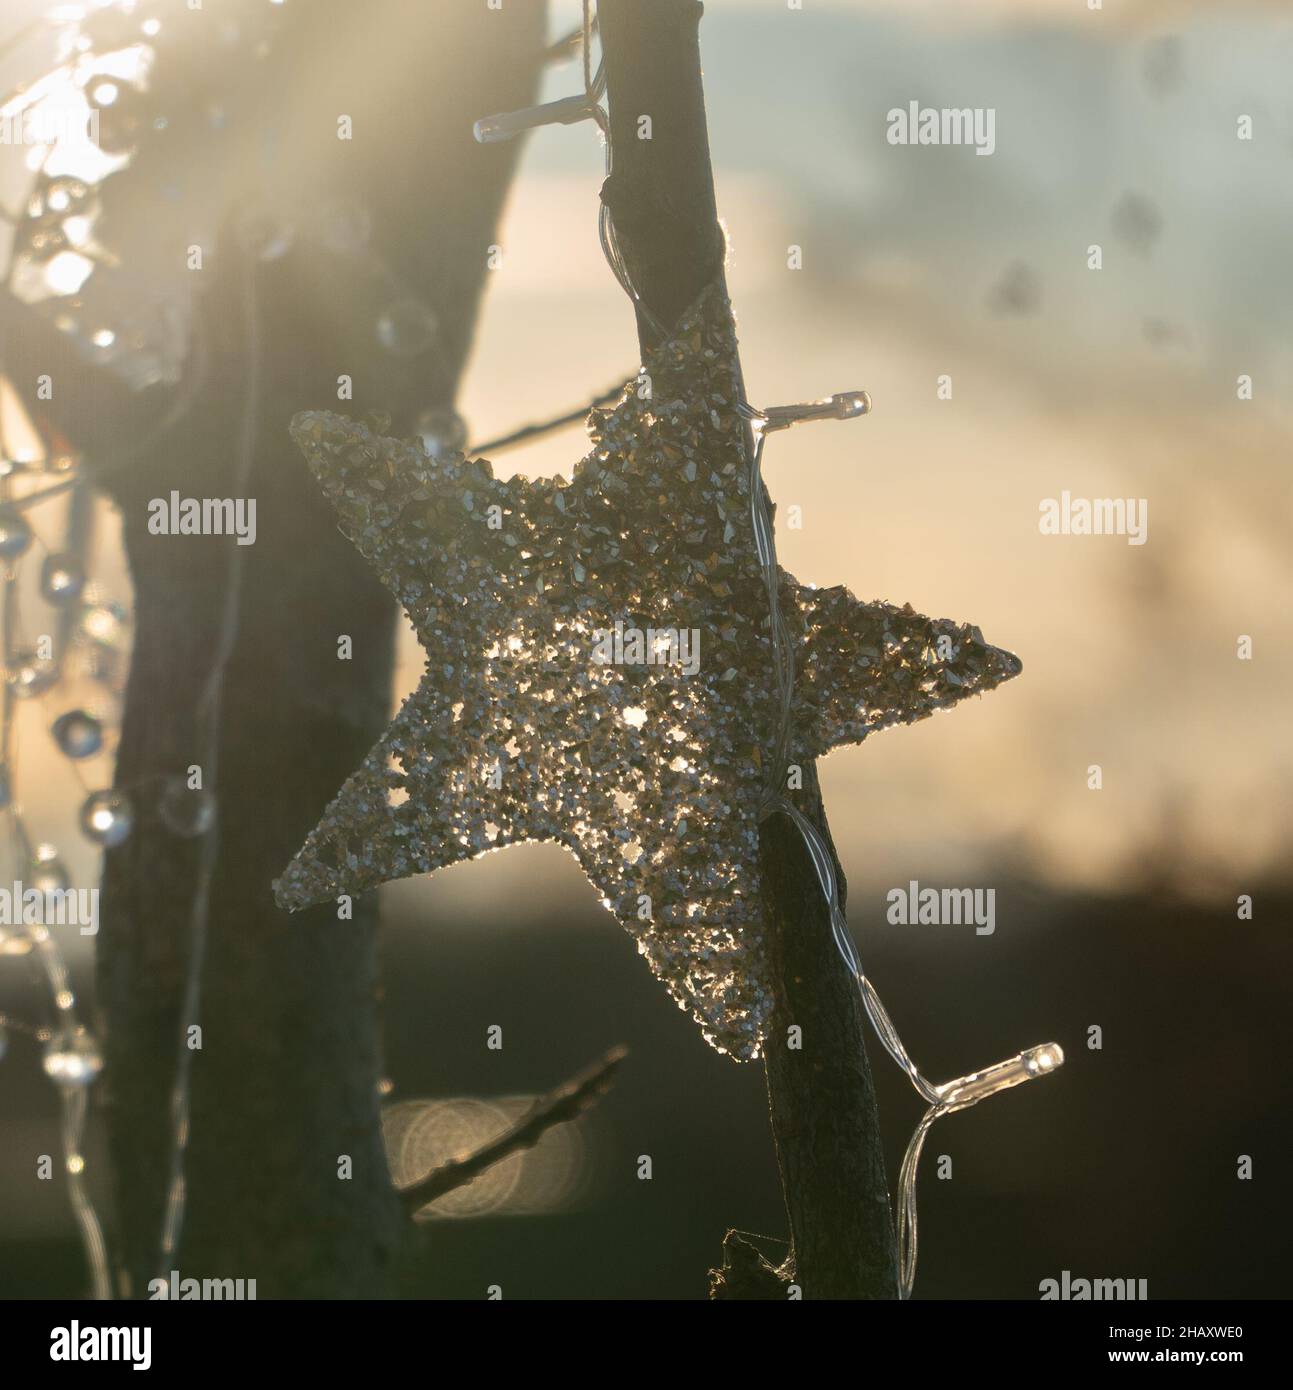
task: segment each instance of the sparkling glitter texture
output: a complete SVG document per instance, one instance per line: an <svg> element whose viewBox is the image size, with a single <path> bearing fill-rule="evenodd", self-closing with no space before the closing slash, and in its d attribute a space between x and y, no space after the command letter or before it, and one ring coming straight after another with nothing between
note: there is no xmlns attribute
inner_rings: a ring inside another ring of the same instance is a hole
<svg viewBox="0 0 1293 1390"><path fill-rule="evenodd" d="M613 411L590 414L591 449L571 479L496 480L489 463L382 437L364 425L324 412L298 415L291 429L348 535L407 609L428 659L421 683L274 887L279 905L294 909L434 869L521 841L556 841L570 850L680 1006L691 1011L710 1044L741 1059L757 1057L772 1004L759 891L758 836L767 754L777 721L765 591L754 544L734 337L726 297L711 287L645 365L651 394L632 382ZM978 630L886 604L861 604L845 589L814 590L782 574L782 600L799 670L790 756L804 760L892 723L917 720L1019 673L1017 658L984 644ZM684 629L699 633L699 669L693 674L661 648L640 664L604 662L617 623L622 633Z"/></svg>

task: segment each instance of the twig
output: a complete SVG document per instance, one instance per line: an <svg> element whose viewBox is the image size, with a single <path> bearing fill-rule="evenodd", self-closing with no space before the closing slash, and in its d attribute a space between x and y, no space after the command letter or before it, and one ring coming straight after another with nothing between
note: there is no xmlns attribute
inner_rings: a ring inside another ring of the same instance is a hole
<svg viewBox="0 0 1293 1390"><path fill-rule="evenodd" d="M495 1164L517 1152L534 1146L549 1129L572 1120L594 1104L609 1087L621 1063L627 1055L627 1047L617 1046L606 1053L602 1058L555 1090L540 1098L521 1119L502 1133L467 1156L442 1165L423 1178L396 1191L410 1217L436 1199L470 1182Z"/></svg>
<svg viewBox="0 0 1293 1390"><path fill-rule="evenodd" d="M723 1262L721 1268L709 1272L711 1299L731 1301L786 1301L792 1279L782 1270L771 1265L751 1242L745 1239L741 1232L728 1230L723 1241Z"/></svg>
<svg viewBox="0 0 1293 1390"><path fill-rule="evenodd" d="M473 457L487 456L491 454L552 432L567 425L583 420L593 408L606 404L617 399L624 390L624 382L631 377L631 372L615 384L597 395L589 402L553 418L521 427L505 435L472 446L468 452Z"/></svg>
<svg viewBox="0 0 1293 1390"><path fill-rule="evenodd" d="M580 50L583 42L583 30L582 25L569 31L550 44L545 50L543 60L546 66L556 64L572 59Z"/></svg>
<svg viewBox="0 0 1293 1390"><path fill-rule="evenodd" d="M782 817L771 817L760 828L761 871L775 999L765 1055L771 1118L793 1250L775 1277L794 1280L806 1298L895 1298L898 1291L896 1245L858 991L833 942L830 918L802 838ZM706 121L697 27L704 7L696 0L599 0L614 168L602 189L629 279L637 291L639 344L646 353L661 337L652 320L672 325L709 283L724 283L724 243L718 224ZM715 1297L767 1296L769 1277L738 1240L724 1246L728 1273L714 1282ZM806 761L800 805L831 845L814 766ZM638 139L638 123L647 113L653 117L652 139ZM800 1050L787 1047L788 1029L794 1026L808 1042ZM831 850L842 904L845 890L842 869Z"/></svg>

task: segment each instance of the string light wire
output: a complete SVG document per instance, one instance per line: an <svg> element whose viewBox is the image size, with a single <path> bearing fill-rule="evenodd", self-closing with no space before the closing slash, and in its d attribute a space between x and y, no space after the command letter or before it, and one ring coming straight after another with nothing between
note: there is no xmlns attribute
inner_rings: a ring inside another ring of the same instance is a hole
<svg viewBox="0 0 1293 1390"><path fill-rule="evenodd" d="M0 1020L36 1037L45 1046L46 1072L55 1083L59 1099L59 1132L68 1196L90 1272L92 1297L103 1302L112 1298L109 1258L103 1231L87 1186L83 1144L88 1112L88 1089L98 1071L98 1057L92 1048L74 1074L58 1075L47 1066L54 1041L87 1041L89 1037L78 1016L75 996L64 958L47 924L21 922L10 928L25 953L33 950L55 1014L56 1028L34 1029L7 1018ZM17 564L7 567L2 575L3 593L0 597L0 645L6 670L13 659L17 609ZM8 780L13 774L16 700L11 683L6 679L0 701L0 767ZM12 840L19 859L27 866L39 862L18 805L11 801L7 808ZM9 502L9 478L0 479L0 502Z"/></svg>
<svg viewBox="0 0 1293 1390"><path fill-rule="evenodd" d="M746 424L752 526L769 602L769 629L779 713L763 802L763 818L782 813L795 825L809 853L829 913L835 945L857 983L866 1015L880 1042L928 1105L910 1140L900 1168L897 1205L901 1294L908 1298L914 1282L917 1252L916 1174L925 1139L936 1118L972 1106L992 1094L1055 1070L1063 1061L1063 1051L1053 1042L1035 1047L994 1066L939 1085L928 1080L914 1063L860 960L841 906L832 855L819 829L779 790L784 785L794 706L795 663L781 608L771 502L762 478L762 458L768 433L810 420L855 418L871 410L866 392L854 392L803 405L758 409L742 399L737 406ZM199 1018L211 888L218 848L217 826L213 823L204 838L190 925L190 945L171 1102L169 1177L160 1244L160 1276L165 1278L179 1242L186 1204L185 1165L189 1131L192 1053L187 1034ZM614 168L609 118L600 103L606 88L604 53L594 71L591 50L596 19L592 0L583 0L582 51L584 94L478 120L474 133L481 142L507 139L536 126L592 119L602 132L608 177ZM61 1084L62 1135L70 1198L87 1252L97 1299L111 1297L106 1249L98 1220L84 1186L81 1147L87 1104L86 1086ZM237 638L242 579L240 556L234 553L218 645L197 715L206 734L208 787L214 792L223 677ZM248 368L237 479L244 491L252 462L259 417L257 378L259 339L253 268L244 293ZM607 264L643 320L662 338L668 330L638 295L619 245L611 210L603 200L599 210L599 241ZM29 933L59 1014L76 1032L75 1003L62 958L46 927ZM0 740L7 747L12 727L12 693L5 689ZM14 575L5 576L5 647L9 646ZM28 506L82 482L79 476L22 501ZM175 409L162 420L159 435L174 424ZM15 810L13 826L25 843L25 831Z"/></svg>
<svg viewBox="0 0 1293 1390"><path fill-rule="evenodd" d="M181 1237L186 1206L185 1163L189 1139L192 1060L187 1034L199 1020L209 918L210 894L218 853L218 824L214 821L204 835L190 915L189 944L171 1096L167 1186L159 1245L159 1273L166 1278ZM26 511L71 491L75 505L88 489L126 467L185 419L208 372L206 344L200 323L194 331L194 363L179 394L144 438L97 458L94 469L76 469L69 477L19 498L11 497L8 476L0 480L0 501L13 511ZM96 1299L112 1298L108 1253L100 1224L85 1187L81 1147L87 1111L87 1083L60 1083L61 1129L70 1200L82 1235ZM199 738L205 737L207 789L214 795L224 675L237 639L243 575L240 551L233 552L215 655L197 711ZM245 493L259 424L260 339L254 265L248 271L244 302L246 382L236 489ZM66 967L53 937L44 926L18 929L24 951L35 950L64 1032L82 1038L87 1032L78 1022ZM0 646L7 666L12 655L17 622L17 572L15 566L0 573ZM8 680L0 693L0 770L12 775L15 696ZM37 861L17 804L7 806L14 843L26 863ZM548 50L545 62L561 60L580 39L587 65L589 27L586 13L585 24ZM493 443L500 449L565 422L531 425ZM0 1015L0 1022L46 1042L55 1034ZM46 26L42 20L24 30L0 50L0 56ZM606 85L600 72L586 75L586 84L599 95ZM576 119L587 114L582 100Z"/></svg>
<svg viewBox="0 0 1293 1390"><path fill-rule="evenodd" d="M1033 1047L1001 1063L939 1085L929 1080L913 1061L870 978L865 973L843 911L831 852L820 830L783 794L794 708L795 662L782 611L771 501L762 477L762 459L768 434L812 419L855 419L870 412L871 402L867 392L848 392L813 403L758 409L742 398L736 406L746 426L752 528L769 604L769 633L779 711L763 799L763 820L781 813L797 828L811 859L830 918L834 943L857 985L867 1018L881 1044L928 1106L910 1139L900 1168L897 1197L900 1295L908 1299L914 1285L918 1243L916 1182L919 1160L928 1132L937 1118L974 1105L999 1091L1051 1073L1063 1063L1063 1051L1055 1042ZM593 0L583 0L583 95L483 118L474 129L480 142L510 138L536 126L592 119L603 133L608 176L614 164L609 117L599 103L606 88L604 54L595 71L592 66ZM619 247L610 208L603 200L599 213L599 238L607 264L643 319L663 338L668 332L638 295Z"/></svg>
<svg viewBox="0 0 1293 1390"><path fill-rule="evenodd" d="M88 1084L78 1080L55 1079L60 1098L60 1133L69 1199L80 1233L91 1275L93 1299L108 1301L112 1296L107 1248L102 1229L85 1183L85 1163L82 1151L88 1108ZM64 960L47 926L41 925L31 929L31 936L60 1024L57 1036L77 1037L83 1032L76 1016L75 999Z"/></svg>
<svg viewBox="0 0 1293 1390"><path fill-rule="evenodd" d="M785 631L778 590L779 574L769 496L762 479L761 464L768 431L803 421L827 418L854 418L870 412L870 399L864 391L835 396L821 402L761 411L743 402L737 407L752 425L755 441L749 456L751 512L757 551L769 597L770 629L776 685L781 701L775 745L776 753L765 784L764 815L783 814L795 825L808 851L829 913L834 943L858 986L864 1010L881 1044L929 1106L910 1139L900 1168L897 1200L900 1292L906 1300L914 1287L918 1241L916 1182L919 1159L929 1129L938 1117L968 1107L1001 1090L1055 1070L1063 1061L1063 1052L1056 1043L1043 1044L985 1070L969 1074L940 1085L928 1080L913 1061L876 989L865 972L842 909L832 854L820 830L780 791L786 780L788 747L793 715L794 664L792 646Z"/></svg>
<svg viewBox="0 0 1293 1390"><path fill-rule="evenodd" d="M203 837L190 917L189 948L170 1105L171 1127L169 1140L168 1183L159 1250L158 1277L167 1281L183 1228L187 1194L185 1171L190 1124L193 1049L189 1046L189 1031L200 1023L202 983L208 934L211 890L219 853L218 764L224 678L238 638L244 569L241 547L232 548L216 650L197 709L199 736L205 735L204 784L212 798L213 818ZM243 305L245 354L243 404L233 496L246 496L260 421L262 336L260 331L255 260L249 258L244 268Z"/></svg>

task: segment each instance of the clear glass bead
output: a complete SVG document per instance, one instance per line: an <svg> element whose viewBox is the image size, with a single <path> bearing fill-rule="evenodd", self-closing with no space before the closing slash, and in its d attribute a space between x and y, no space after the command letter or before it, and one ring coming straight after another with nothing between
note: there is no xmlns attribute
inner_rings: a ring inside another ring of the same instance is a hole
<svg viewBox="0 0 1293 1390"><path fill-rule="evenodd" d="M15 508L7 505L0 507L0 559L14 559L25 553L32 540L32 531L23 514Z"/></svg>
<svg viewBox="0 0 1293 1390"><path fill-rule="evenodd" d="M423 413L418 420L416 429L430 457L439 458L465 449L468 436L468 428L462 417L452 410L431 410Z"/></svg>
<svg viewBox="0 0 1293 1390"><path fill-rule="evenodd" d="M206 833L214 823L216 806L214 796L206 790L190 788L183 778L176 777L168 780L163 789L159 804L159 813L166 828L174 834L183 838L196 838Z"/></svg>
<svg viewBox="0 0 1293 1390"><path fill-rule="evenodd" d="M103 731L101 722L85 711L78 709L63 714L53 724L52 731L56 744L64 755L73 759L80 759L92 756L103 747Z"/></svg>
<svg viewBox="0 0 1293 1390"><path fill-rule="evenodd" d="M12 656L6 669L13 695L20 699L30 699L38 697L55 684L59 675L59 668L56 662L40 657L33 649L21 649Z"/></svg>
<svg viewBox="0 0 1293 1390"><path fill-rule="evenodd" d="M83 803L80 814L80 822L83 833L93 842L107 848L114 848L126 840L134 827L134 813L129 797L111 788L92 793Z"/></svg>
<svg viewBox="0 0 1293 1390"><path fill-rule="evenodd" d="M42 563L40 582L41 593L46 602L61 606L75 601L81 594L85 581L84 571L75 557L68 554L50 554Z"/></svg>
<svg viewBox="0 0 1293 1390"><path fill-rule="evenodd" d="M437 317L427 305L419 300L410 298L395 302L386 308L377 321L377 337L380 345L393 356L402 357L420 356L436 344L439 328Z"/></svg>
<svg viewBox="0 0 1293 1390"><path fill-rule="evenodd" d="M29 873L27 886L42 894L66 892L70 884L69 876L53 845L43 844L37 849L35 862Z"/></svg>
<svg viewBox="0 0 1293 1390"><path fill-rule="evenodd" d="M81 1028L59 1030L47 1043L43 1060L43 1068L47 1076L57 1084L69 1086L89 1086L102 1070L103 1060L97 1041L89 1031Z"/></svg>

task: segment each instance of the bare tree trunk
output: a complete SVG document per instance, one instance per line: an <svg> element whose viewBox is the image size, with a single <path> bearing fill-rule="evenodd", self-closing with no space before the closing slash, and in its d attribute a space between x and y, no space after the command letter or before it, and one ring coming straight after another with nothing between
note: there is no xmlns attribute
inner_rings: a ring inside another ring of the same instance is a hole
<svg viewBox="0 0 1293 1390"><path fill-rule="evenodd" d="M259 1297L374 1297L384 1294L404 1220L387 1172L380 1133L375 898L357 904L353 922L328 905L289 918L275 907L270 886L388 721L395 610L384 588L345 539L286 431L294 412L335 403L339 375L354 380L354 411L389 411L397 431L410 433L418 410L452 405L518 144L481 148L470 135L477 116L533 102L544 48L544 0L510 0L506 8L311 0L259 74L289 155L318 165L320 190L350 198L372 218L377 279L296 243L284 258L263 264L222 241L215 283L203 298L208 372L185 419L107 483L121 509L136 602L136 636L116 778L137 804L134 835L107 856L98 973L106 1036L109 1127L117 1190L117 1247L136 1297L156 1275L168 1171L169 1104L204 841L176 837L158 814L161 783L208 759L199 708L213 671L231 576L232 538L150 536L145 525L150 497L234 497L240 448L252 450L245 495L258 499L257 542L242 552L236 641L224 670L215 791L220 809L200 1005L201 1050L193 1052L186 1219L175 1265L184 1276L256 1278ZM60 355L67 431L93 457L135 439L145 407L91 376L33 326L16 348L25 362ZM392 278L438 320L437 350L394 357L380 350L376 328ZM335 140L338 112L354 118L355 143ZM338 660L340 635L354 639L353 659Z"/></svg>
<svg viewBox="0 0 1293 1390"><path fill-rule="evenodd" d="M775 1272L739 1237L729 1236L713 1292L720 1297L784 1297L789 1281L811 1298L896 1298L896 1250L876 1108L863 1034L863 1013L855 983L833 944L828 913L801 838L782 817L765 823L760 837L763 883L777 996L765 1062L772 1123L793 1245L790 1258ZM718 226L707 134L698 34L702 5L696 0L599 0L599 14L605 54L615 168L602 193L612 213L632 281L645 304L664 325L672 325L707 284L723 278L723 242ZM800 807L829 837L814 769L808 767ZM639 315L639 337L644 354L656 341L651 325ZM803 1050L789 1050L786 1029L794 1023L803 1030ZM639 116L651 116L651 139L639 138ZM841 898L845 882L837 861Z"/></svg>

